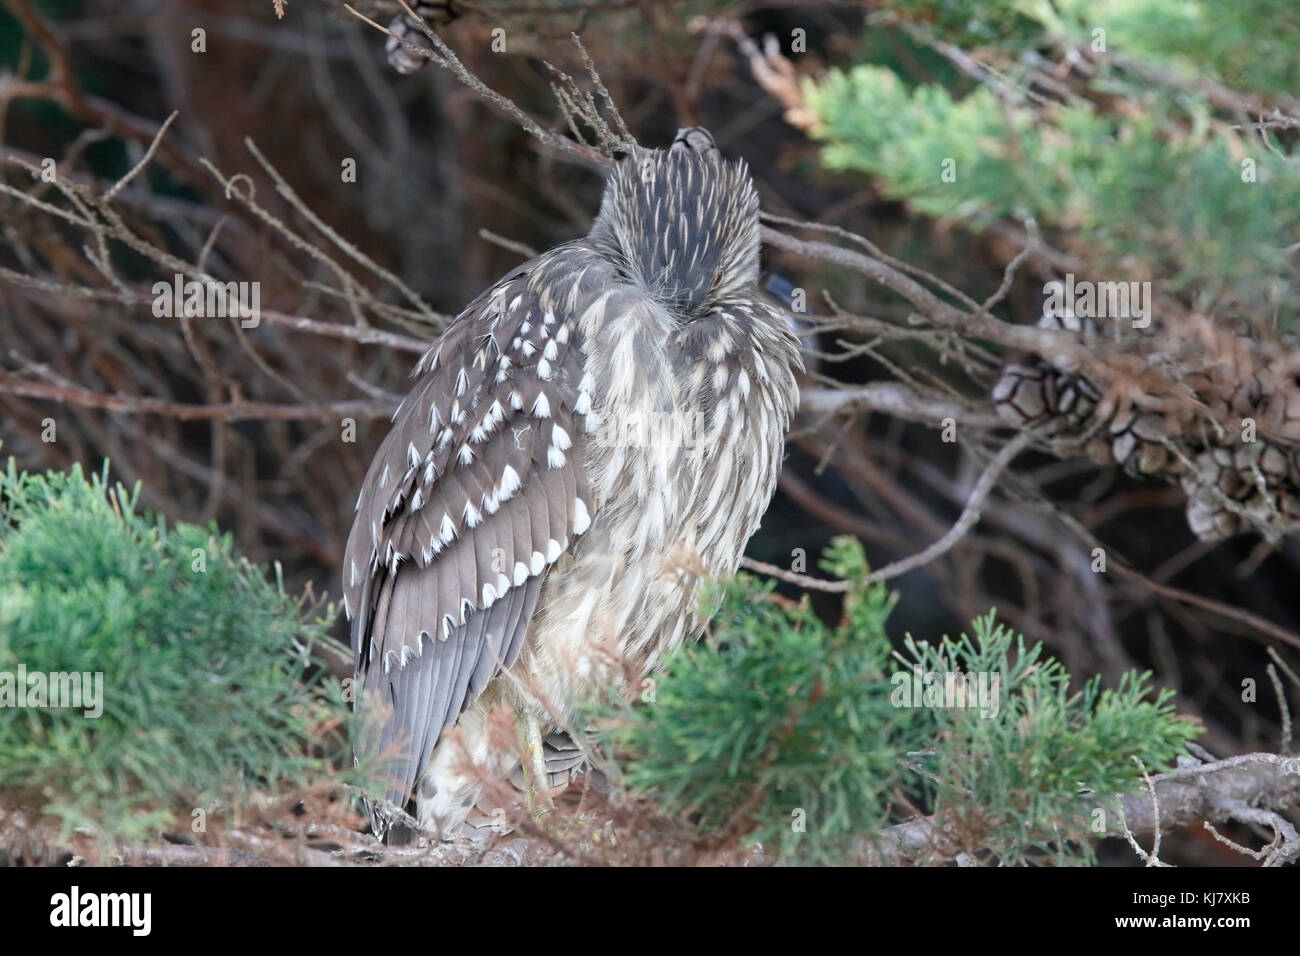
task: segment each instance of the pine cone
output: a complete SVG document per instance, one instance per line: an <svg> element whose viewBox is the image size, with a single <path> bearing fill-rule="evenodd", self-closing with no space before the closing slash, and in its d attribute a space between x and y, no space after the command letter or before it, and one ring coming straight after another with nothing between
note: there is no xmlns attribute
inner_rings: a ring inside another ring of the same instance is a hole
<svg viewBox="0 0 1300 956"><path fill-rule="evenodd" d="M1217 540L1252 528L1274 543L1300 523L1300 384L1294 372L1300 365L1295 345L1249 325L1189 315L1105 338L1094 321L1045 313L1038 327L1060 329L1099 349L1099 354L1123 356L1107 391L1082 375L1063 354L1007 364L991 393L999 414L1013 424L1037 428L1065 455L1084 445L1097 461L1115 461L1131 475L1179 482L1188 495L1187 521L1199 539ZM1141 357L1144 372L1135 380L1131 357Z"/></svg>

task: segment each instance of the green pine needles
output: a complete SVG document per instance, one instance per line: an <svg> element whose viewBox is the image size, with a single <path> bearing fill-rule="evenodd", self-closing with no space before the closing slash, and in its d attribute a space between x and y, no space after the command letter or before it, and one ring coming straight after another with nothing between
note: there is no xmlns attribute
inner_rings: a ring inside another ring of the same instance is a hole
<svg viewBox="0 0 1300 956"><path fill-rule="evenodd" d="M883 23L902 27L866 41L867 62L805 86L808 104L822 119L814 134L824 141L823 161L831 169L867 172L878 178L884 193L936 218L965 221L978 231L1008 217L1031 218L1058 244L1085 257L1090 270L1137 280L1160 280L1163 290L1191 294L1199 304L1228 303L1244 318L1295 327L1296 304L1275 291L1293 285L1298 275L1294 241L1300 230L1300 178L1290 137L1274 129L1246 130L1222 100L1295 96L1300 21L1293 0L1254 0L1241 4L1164 0L1134 0L1055 4L916 0L895 5ZM1065 57L1064 48L1089 51L1091 74L1067 102L1055 102L1032 89L1032 67ZM922 39L960 46L979 82L938 56ZM1206 92L1207 80L1232 88Z"/></svg>
<svg viewBox="0 0 1300 956"><path fill-rule="evenodd" d="M310 660L312 646L324 640L329 616L309 620L297 602L233 549L230 536L184 523L172 528L136 511L137 493L107 486L107 472L88 481L76 465L69 473L18 474L11 459L0 479L0 794L62 819L65 837L74 825L122 842L146 838L178 818L188 823L193 809L227 806L249 792L302 782L327 764L311 754L320 727L344 706ZM72 690L81 691L75 706L67 706Z"/></svg>
<svg viewBox="0 0 1300 956"><path fill-rule="evenodd" d="M1071 692L1066 671L988 615L973 622L972 635L932 644L906 639L903 652L894 651L884 629L894 601L882 585L854 587L846 597L843 621L835 628L824 625L805 602L792 609L772 600L772 588L743 575L726 590L708 639L677 652L657 681L650 702L618 713L608 737L623 762L622 784L658 800L670 815L691 817L705 837L738 836L787 863L847 863L873 851L889 853L889 827L922 812L952 847L986 862L1091 862L1098 809L1111 813L1115 793L1135 793L1143 787L1137 759L1152 773L1169 768L1200 726L1174 713L1167 691L1153 695L1146 675L1127 675L1114 690L1102 690L1096 679ZM822 568L841 577L862 581L867 567L858 541L841 537L827 550Z"/></svg>
<svg viewBox="0 0 1300 956"><path fill-rule="evenodd" d="M772 586L743 576L711 597L721 604L707 639L674 654L642 706L619 708L607 731L622 785L693 821L705 842L755 845L780 862L845 863L876 852L892 860L890 828L921 813L960 853L994 863L1091 861L1096 815L1113 813L1114 795L1141 788L1140 764L1152 772L1168 768L1199 727L1174 713L1167 693L1152 694L1146 676L1128 675L1111 691L1094 680L1071 692L1066 671L988 615L975 621L970 636L929 644L908 639L895 651L885 630L894 599L882 585L856 584L846 595L842 622L830 628L809 607L776 600ZM320 677L309 656L329 618L313 618L214 530L165 523L137 512L137 495L80 472L19 475L11 460L0 489L0 797L34 808L113 841L142 841L200 808L234 804L251 792L304 783L334 770L319 753L319 729L346 709L336 686ZM841 537L824 554L823 569L846 580L863 581L867 565L859 542ZM81 678L79 698L68 700L70 674Z"/></svg>

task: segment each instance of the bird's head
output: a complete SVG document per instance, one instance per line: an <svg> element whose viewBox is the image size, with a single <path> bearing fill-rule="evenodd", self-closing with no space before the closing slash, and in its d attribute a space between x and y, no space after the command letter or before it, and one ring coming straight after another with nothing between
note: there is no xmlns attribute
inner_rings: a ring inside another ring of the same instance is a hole
<svg viewBox="0 0 1300 956"><path fill-rule="evenodd" d="M680 130L669 150L636 149L618 163L607 184L599 213L591 233L592 241L630 280L643 288L672 313L687 319L706 314L713 306L743 291L757 280L759 251L759 200L744 162L724 160L707 130L695 127Z"/></svg>

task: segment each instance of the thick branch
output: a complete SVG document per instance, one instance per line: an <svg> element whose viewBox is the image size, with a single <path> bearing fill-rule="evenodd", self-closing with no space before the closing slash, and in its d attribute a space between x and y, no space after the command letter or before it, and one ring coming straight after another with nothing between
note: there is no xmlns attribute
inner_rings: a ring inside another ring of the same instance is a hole
<svg viewBox="0 0 1300 956"><path fill-rule="evenodd" d="M1125 824L1133 834L1154 834L1157 830L1157 809L1159 830L1166 832L1197 823L1214 823L1237 819L1243 808L1263 808L1282 810L1300 803L1300 760L1258 752L1191 768L1184 768L1154 777L1156 800L1154 805L1150 793L1121 796ZM968 850L935 818L919 818L884 831L876 847L864 852L868 863L939 863L955 860ZM1090 814L1096 805L1088 802L1080 807L1080 813Z"/></svg>

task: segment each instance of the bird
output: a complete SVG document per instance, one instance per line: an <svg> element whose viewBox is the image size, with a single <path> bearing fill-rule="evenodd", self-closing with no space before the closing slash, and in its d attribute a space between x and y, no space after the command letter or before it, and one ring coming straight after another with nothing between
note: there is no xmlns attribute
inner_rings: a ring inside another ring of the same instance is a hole
<svg viewBox="0 0 1300 956"><path fill-rule="evenodd" d="M511 271L471 301L415 365L415 385L401 402L363 480L341 570L355 667L356 757L378 763L382 796L369 801L372 827L382 837L403 811L436 839L457 840L481 793L483 773L504 777L525 768L534 784L545 785L547 743L599 694L651 674L673 650L703 633L702 580L732 578L774 492L799 391L800 347L787 316L759 292L760 200L744 160L725 158L707 129L688 126L664 150L629 145L613 164L589 235L562 243ZM514 716L526 747L500 745L488 717L503 705Z"/></svg>

